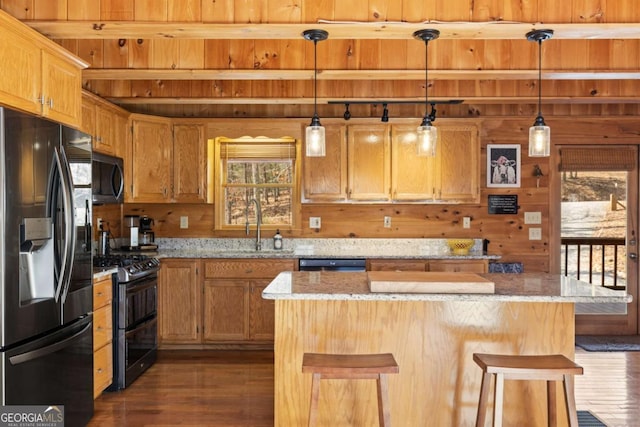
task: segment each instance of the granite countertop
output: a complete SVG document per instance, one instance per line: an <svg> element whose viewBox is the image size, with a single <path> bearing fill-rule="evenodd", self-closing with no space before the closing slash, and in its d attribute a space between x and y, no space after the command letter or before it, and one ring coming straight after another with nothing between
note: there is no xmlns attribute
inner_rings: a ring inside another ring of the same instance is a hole
<svg viewBox="0 0 640 427"><path fill-rule="evenodd" d="M93 279L95 280L99 280L106 277L110 277L112 274L117 273L117 267L110 267L108 268L94 268L93 271Z"/></svg>
<svg viewBox="0 0 640 427"><path fill-rule="evenodd" d="M487 273L478 275L495 283L495 292L491 294L415 293L390 293L370 292L366 272L282 272L265 289L262 295L264 299L311 300L368 300L391 301L494 301L517 302L564 302L587 303L630 303L633 297L622 291L615 291L560 275L541 273L506 274L500 273Z"/></svg>
<svg viewBox="0 0 640 427"><path fill-rule="evenodd" d="M482 251L482 239L475 239L476 243L468 255L453 255L446 245L446 239L333 239L285 239L284 248L280 250L273 249L270 240L262 239L262 250L255 251L255 240L251 239L157 239L159 250L152 255L161 258L330 258L334 259L345 258L430 259L479 259L496 260L501 259L500 255L492 255Z"/></svg>

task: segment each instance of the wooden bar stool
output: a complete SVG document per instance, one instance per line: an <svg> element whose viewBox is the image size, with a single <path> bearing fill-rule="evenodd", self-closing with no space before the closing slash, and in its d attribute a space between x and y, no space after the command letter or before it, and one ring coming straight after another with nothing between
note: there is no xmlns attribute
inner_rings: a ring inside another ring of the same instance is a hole
<svg viewBox="0 0 640 427"><path fill-rule="evenodd" d="M303 353L302 373L313 373L312 382L311 403L309 413L308 426L315 426L317 422L317 414L321 379L377 379L378 417L380 426L391 426L388 393L388 384L386 374L399 373L399 367L391 353L377 354L333 354Z"/></svg>
<svg viewBox="0 0 640 427"><path fill-rule="evenodd" d="M547 380L547 394L548 426L557 425L555 381L562 381L564 392L569 426L578 427L574 390L574 375L583 375L583 368L561 354L547 355L504 355L473 353L473 360L483 369L483 374L476 423L476 427L484 426L486 410L491 382L491 375L496 375L496 381L494 395L494 426L502 426L504 384L504 380Z"/></svg>

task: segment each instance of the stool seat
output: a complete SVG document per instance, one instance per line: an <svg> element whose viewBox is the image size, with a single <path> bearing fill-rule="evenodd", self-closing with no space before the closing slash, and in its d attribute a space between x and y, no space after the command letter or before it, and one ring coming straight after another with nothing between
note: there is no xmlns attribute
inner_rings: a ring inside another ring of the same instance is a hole
<svg viewBox="0 0 640 427"><path fill-rule="evenodd" d="M377 383L378 407L378 417L380 426L390 427L391 423L388 396L388 386L386 374L399 373L399 368L392 353L372 354L341 354L303 353L302 373L313 373L311 400L308 425L315 426L317 422L317 412L319 399L320 379L375 379Z"/></svg>
<svg viewBox="0 0 640 427"><path fill-rule="evenodd" d="M562 381L567 408L567 415L570 426L578 426L575 402L573 379L574 375L583 375L583 368L561 354L543 355L506 355L474 353L473 360L483 369L483 375L477 416L476 421L476 426L484 426L490 384L492 375L496 376L494 407L494 426L502 426L503 397L504 389L504 380L542 380L547 381L548 426L557 424L555 389L555 381Z"/></svg>

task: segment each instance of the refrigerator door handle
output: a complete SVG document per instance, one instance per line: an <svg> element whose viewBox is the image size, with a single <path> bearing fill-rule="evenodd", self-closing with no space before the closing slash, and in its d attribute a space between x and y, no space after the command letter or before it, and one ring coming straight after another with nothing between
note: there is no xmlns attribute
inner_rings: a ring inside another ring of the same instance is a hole
<svg viewBox="0 0 640 427"><path fill-rule="evenodd" d="M62 340L46 346L10 357L9 360L12 365L16 365L34 360L49 354L53 353L71 345L76 340L80 338L86 331L92 327L91 316L87 317L88 322L81 330Z"/></svg>
<svg viewBox="0 0 640 427"><path fill-rule="evenodd" d="M64 233L63 248L61 258L56 257L56 271L58 274L55 298L57 302L66 297L66 290L70 276L70 269L72 260L70 258L70 247L73 241L73 235L75 231L73 224L73 213L73 202L71 196L68 168L63 167L60 151L56 148L53 155L53 163L50 176L50 187L48 200L50 204L49 209L50 214L55 223L58 201L54 199L54 195L59 194L54 189L59 183L62 194L62 198L64 219Z"/></svg>
<svg viewBox="0 0 640 427"><path fill-rule="evenodd" d="M65 245L66 251L65 257L67 260L63 276L63 287L61 299L64 303L70 286L73 267L75 259L77 236L77 231L75 225L75 209L73 197L73 186L71 169L63 146L61 150L60 156L61 162L63 190L63 199L65 191L67 196L64 200L65 218L65 237L67 240Z"/></svg>

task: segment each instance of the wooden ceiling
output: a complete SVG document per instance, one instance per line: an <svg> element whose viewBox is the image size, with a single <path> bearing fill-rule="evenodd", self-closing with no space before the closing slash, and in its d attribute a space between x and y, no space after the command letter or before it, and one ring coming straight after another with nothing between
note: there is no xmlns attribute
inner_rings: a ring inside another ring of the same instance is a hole
<svg viewBox="0 0 640 427"><path fill-rule="evenodd" d="M92 64L83 74L85 88L131 111L172 116L240 117L307 117L313 110L314 48L301 34L305 29L320 28L329 32L328 40L317 43L318 99L320 115L341 117L345 106L333 104L344 101L373 103L353 105L352 116L374 116L380 113L382 101L397 102L390 114L397 116L420 116L424 110L425 82L425 43L411 37L415 30L427 28L439 29L442 36L428 44L429 100L463 99L461 106L447 106L449 115L489 114L528 115L537 109L538 81L538 44L527 41L524 34L533 29L554 29L554 38L542 43L542 90L544 106L553 114L590 113L637 114L640 102L640 10L633 0L172 0L0 0L1 8Z"/></svg>

